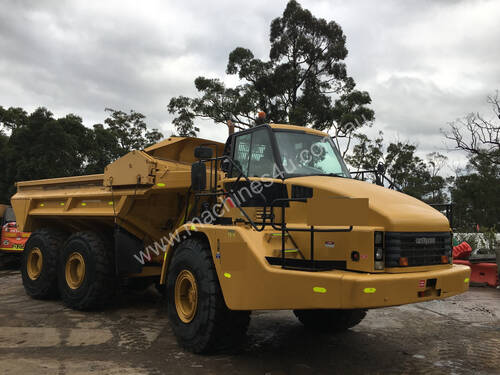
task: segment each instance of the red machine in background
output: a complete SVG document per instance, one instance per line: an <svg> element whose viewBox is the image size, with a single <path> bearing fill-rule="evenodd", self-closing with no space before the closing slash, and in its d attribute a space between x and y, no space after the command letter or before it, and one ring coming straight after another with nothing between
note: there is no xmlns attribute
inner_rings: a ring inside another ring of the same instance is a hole
<svg viewBox="0 0 500 375"><path fill-rule="evenodd" d="M471 247L467 242L463 242L460 244L453 247L453 263L456 264L468 265L471 269L471 273L470 282L477 284L486 284L489 286L494 287L499 285L498 269L497 266L498 259L488 258L487 257L474 255Z"/></svg>
<svg viewBox="0 0 500 375"><path fill-rule="evenodd" d="M472 249L470 245L466 242L463 242L458 245L453 247L453 259L468 259L472 253Z"/></svg>
<svg viewBox="0 0 500 375"><path fill-rule="evenodd" d="M0 253L21 253L24 249L25 244L31 233L21 232L17 229L16 219L13 211L11 206L0 204L1 230L1 234Z"/></svg>

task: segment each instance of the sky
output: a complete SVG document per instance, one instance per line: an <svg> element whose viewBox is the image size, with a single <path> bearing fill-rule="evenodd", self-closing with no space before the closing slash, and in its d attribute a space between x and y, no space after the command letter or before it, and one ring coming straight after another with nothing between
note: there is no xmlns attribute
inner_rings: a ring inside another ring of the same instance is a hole
<svg viewBox="0 0 500 375"><path fill-rule="evenodd" d="M58 117L71 113L81 116L86 126L104 122L106 107L127 111L133 109L146 115L149 127L160 129L167 137L174 130L166 107L170 99L178 95L197 96L193 80L199 76L221 78L229 85L237 84L235 77L225 75L228 54L238 46L250 48L258 58L267 59L269 50L269 26L271 21L282 14L287 1L255 0L251 1L225 0L203 1L190 0L96 1L0 0L0 105L4 107L21 107L29 111L44 105ZM465 156L451 150L441 133L448 123L470 112L481 112L488 118L492 116L485 98L500 88L500 1L419 0L411 1L384 0L379 1L301 0L301 4L316 16L335 21L342 27L347 39L348 57L346 61L348 72L355 80L358 89L370 92L376 119L368 134L372 137L381 129L387 141L410 141L418 146L420 157L434 151L447 154L451 167L463 165ZM203 119L199 124L201 137L222 141L227 137L226 128Z"/></svg>

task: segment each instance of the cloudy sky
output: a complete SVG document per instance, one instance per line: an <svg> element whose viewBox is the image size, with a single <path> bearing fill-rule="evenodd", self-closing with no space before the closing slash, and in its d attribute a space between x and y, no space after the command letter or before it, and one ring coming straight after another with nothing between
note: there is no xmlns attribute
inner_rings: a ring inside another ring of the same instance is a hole
<svg viewBox="0 0 500 375"><path fill-rule="evenodd" d="M272 19L281 15L287 1L254 0L250 1L227 0L207 1L182 0L144 1L44 1L0 0L0 105L22 107L29 110L44 105L58 116L73 113L80 115L88 126L104 120L104 107L126 110L132 109L146 114L149 126L158 128L168 136L173 129L166 107L171 97L179 95L195 96L193 81L196 76L221 77L229 84L236 83L233 77L226 77L224 73L229 52L237 46L249 47L256 56L265 59L269 50L269 25ZM388 140L407 140L418 144L421 155L434 151L446 152L446 148L440 130L446 123L472 111L480 111L490 116L484 98L500 87L500 1L393 1L302 0L301 4L315 15L340 23L346 35L349 54L346 65L360 88L371 94L377 119L370 134L382 129ZM202 120L200 136L223 141L227 130ZM463 157L456 153L448 153L452 164L463 162Z"/></svg>

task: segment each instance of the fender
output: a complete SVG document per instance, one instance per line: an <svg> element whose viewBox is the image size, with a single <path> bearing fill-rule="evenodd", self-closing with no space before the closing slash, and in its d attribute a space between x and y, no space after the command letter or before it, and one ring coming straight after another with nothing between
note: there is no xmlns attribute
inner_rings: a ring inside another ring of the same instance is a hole
<svg viewBox="0 0 500 375"><path fill-rule="evenodd" d="M189 238L196 238L206 241L209 245L218 278L226 304L229 308L237 310L242 308L235 305L232 298L227 296L237 293L237 287L242 280L240 279L238 283L231 282L235 270L246 268L246 258L251 257L250 249L244 249L248 239L242 239L244 232L249 232L249 230L240 226L221 226L206 224L187 223L179 227L170 237L181 237L181 242L173 244L169 244L165 252L161 273L160 284L165 286L169 266L176 249L178 245ZM265 265L265 259L263 256L260 264L256 267L262 269ZM254 265L247 268L255 269L255 262L249 262ZM259 233L255 232L256 236L263 236ZM253 257L256 261L259 257ZM227 246L232 244L231 249Z"/></svg>

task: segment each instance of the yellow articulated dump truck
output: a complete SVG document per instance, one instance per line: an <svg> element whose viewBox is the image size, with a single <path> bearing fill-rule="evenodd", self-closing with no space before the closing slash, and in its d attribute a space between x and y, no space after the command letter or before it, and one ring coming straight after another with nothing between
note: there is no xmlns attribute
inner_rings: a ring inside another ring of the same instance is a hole
<svg viewBox="0 0 500 375"><path fill-rule="evenodd" d="M107 166L103 174L20 182L11 200L21 232L32 232L23 255L22 278L27 295L42 299L59 295L66 306L77 309L95 309L109 301L121 280L128 278L153 278L164 286L169 320L180 344L194 352L205 352L236 344L245 335L251 310L290 309L306 327L323 331L342 331L354 326L365 317L367 309L446 298L468 290L470 268L452 264L452 235L448 220L440 213L423 202L398 192L353 179L329 136L325 133L298 126L270 124L231 134L225 144L194 138L171 137L144 150L133 151Z"/></svg>

